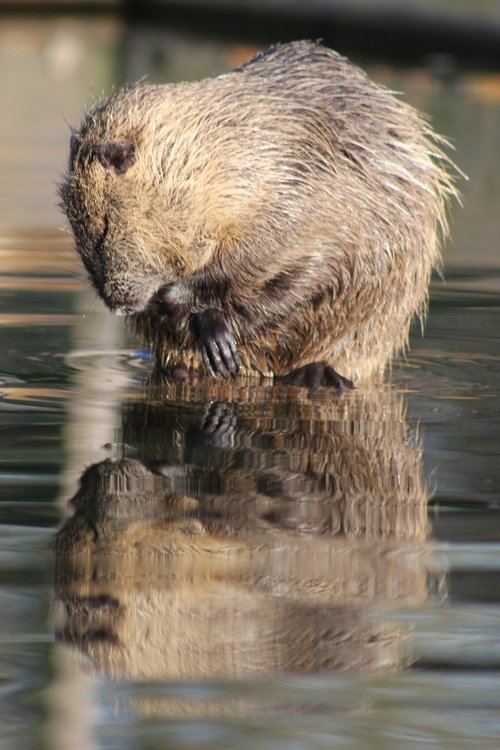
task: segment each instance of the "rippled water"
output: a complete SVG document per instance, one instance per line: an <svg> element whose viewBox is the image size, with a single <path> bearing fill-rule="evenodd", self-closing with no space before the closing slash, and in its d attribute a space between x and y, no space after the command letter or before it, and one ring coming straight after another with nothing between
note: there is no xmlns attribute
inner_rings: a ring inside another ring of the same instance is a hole
<svg viewBox="0 0 500 750"><path fill-rule="evenodd" d="M287 748L499 748L500 581L500 268L495 247L484 240L496 222L486 223L478 197L485 180L472 187L469 214L459 219L445 283L436 278L424 340L414 331L411 354L386 383L361 388L339 399L255 383L150 384L148 360L113 317L102 311L83 281L69 238L34 221L4 229L0 243L0 451L0 748ZM453 95L443 116L466 131ZM499 113L494 102L483 120L483 143ZM466 265L468 239L477 234L479 251Z"/></svg>

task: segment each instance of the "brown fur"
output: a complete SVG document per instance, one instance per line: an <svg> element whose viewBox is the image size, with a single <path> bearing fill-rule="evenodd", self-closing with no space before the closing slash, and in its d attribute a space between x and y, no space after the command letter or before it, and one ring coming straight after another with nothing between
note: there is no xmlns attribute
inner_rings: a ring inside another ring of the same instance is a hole
<svg viewBox="0 0 500 750"><path fill-rule="evenodd" d="M405 419L403 401L389 388L360 389L345 399L307 399L256 386L223 394L230 385L204 381L198 385L170 384L163 398L127 402L123 411L123 441L134 448L134 459L102 462L86 469L71 504L75 514L62 525L55 540L58 638L87 656L94 669L140 679L193 679L354 669L381 670L405 666L406 658L400 643L406 630L388 616L391 610L421 606L427 595L427 491L422 475L420 442ZM219 406L235 407L234 427L225 448L207 426L205 413L215 397Z"/></svg>
<svg viewBox="0 0 500 750"><path fill-rule="evenodd" d="M140 84L120 91L90 111L72 140L69 172L61 191L64 207L75 234L78 251L100 295L112 310L133 315L160 360L200 369L200 346L190 326L193 314L208 309L220 310L234 333L244 371L278 376L318 360L354 379L381 372L392 357L406 346L411 318L424 313L431 270L439 264L441 240L447 231L446 204L455 191L447 169L451 164L438 147L441 142L418 113L369 80L363 72L335 52L305 41L272 48L224 76L176 85ZM170 305L160 304L155 294L167 286ZM124 161L114 159L123 143Z"/></svg>

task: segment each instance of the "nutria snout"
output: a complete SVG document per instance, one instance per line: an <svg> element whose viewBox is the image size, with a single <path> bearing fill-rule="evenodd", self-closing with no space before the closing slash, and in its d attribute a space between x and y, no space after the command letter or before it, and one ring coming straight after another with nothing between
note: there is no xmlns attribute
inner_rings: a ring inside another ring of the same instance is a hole
<svg viewBox="0 0 500 750"><path fill-rule="evenodd" d="M378 373L406 346L411 318L425 313L431 270L440 264L442 242L447 234L447 203L456 193L453 177L454 166L441 149L447 143L433 133L423 117L338 54L312 42L297 42L272 48L225 75L196 82L166 85L139 84L124 88L94 107L71 138L68 174L59 192L75 236L76 247L97 291L111 311L131 317L154 351L159 367L228 376L238 373L284 376L291 385L351 387L352 381Z"/></svg>

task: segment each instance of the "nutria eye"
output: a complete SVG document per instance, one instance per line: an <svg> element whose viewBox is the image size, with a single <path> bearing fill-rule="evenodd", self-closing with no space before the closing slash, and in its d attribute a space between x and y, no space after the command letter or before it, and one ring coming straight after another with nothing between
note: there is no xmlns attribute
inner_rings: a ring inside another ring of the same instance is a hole
<svg viewBox="0 0 500 750"><path fill-rule="evenodd" d="M116 174L122 175L136 162L136 145L132 142L124 142L108 141L95 147L94 151L99 161L105 169L112 171Z"/></svg>

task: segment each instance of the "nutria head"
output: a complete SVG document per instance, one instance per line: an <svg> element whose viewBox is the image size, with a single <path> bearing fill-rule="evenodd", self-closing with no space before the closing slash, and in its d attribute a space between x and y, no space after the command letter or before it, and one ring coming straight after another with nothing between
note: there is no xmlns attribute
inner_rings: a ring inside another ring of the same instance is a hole
<svg viewBox="0 0 500 750"><path fill-rule="evenodd" d="M144 311L159 289L183 279L203 264L214 243L200 224L211 209L210 191L204 193L203 206L197 204L196 190L185 190L192 181L192 159L197 159L198 172L203 166L203 161L191 146L192 133L183 141L176 132L177 116L168 112L179 107L169 100L175 98L175 88L139 85L122 90L90 111L79 128L71 136L68 174L59 189L63 208L72 227L78 252L98 293L110 310L123 315ZM162 113L161 123L157 122L153 112L160 102Z"/></svg>
<svg viewBox="0 0 500 750"><path fill-rule="evenodd" d="M116 97L108 103L108 110L96 108L85 119L79 131L72 133L68 176L60 188L62 204L75 236L76 246L96 291L110 310L122 315L143 311L159 288L182 277L185 262L180 255L185 242L171 218L167 221L158 209L156 194L158 189L153 171L149 165L150 158L146 133L137 128L133 131L110 109L118 102Z"/></svg>
<svg viewBox="0 0 500 750"><path fill-rule="evenodd" d="M136 169L137 145L133 140L98 140L75 132L71 137L70 156L70 168L67 181L61 188L62 202L75 236L76 246L95 288L108 307L119 314L126 314L143 308L145 303L161 284L155 269L144 275L142 263L141 273L133 274L134 263L139 270L140 254L139 237L130 236L130 224L128 217L131 211L124 183L130 184L130 170ZM133 255L123 250L135 244L137 251ZM130 257L130 265L124 266L121 259ZM137 276L139 282L132 281Z"/></svg>

